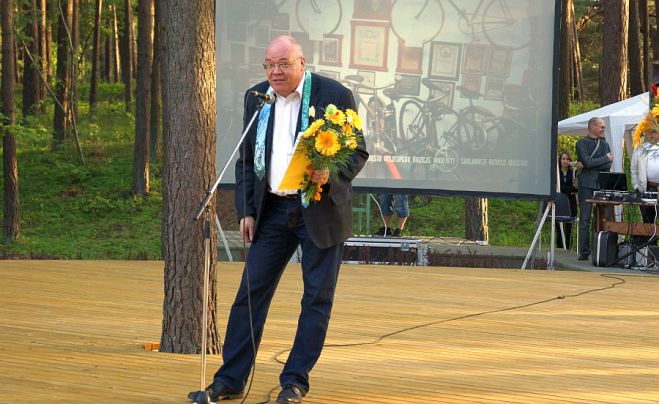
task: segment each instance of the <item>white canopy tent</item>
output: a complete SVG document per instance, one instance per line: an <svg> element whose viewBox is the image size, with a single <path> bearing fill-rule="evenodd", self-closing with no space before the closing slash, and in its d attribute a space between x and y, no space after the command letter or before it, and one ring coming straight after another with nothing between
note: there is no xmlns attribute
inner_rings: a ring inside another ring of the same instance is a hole
<svg viewBox="0 0 659 404"><path fill-rule="evenodd" d="M636 96L608 105L595 110L565 119L558 123L558 134L572 136L585 136L587 133L587 128L588 120L593 117L600 117L604 119L606 126L605 135L606 139L610 146L613 156L613 160L612 171L623 171L623 148L625 132L632 129L648 112L649 104L649 94L646 92Z"/></svg>

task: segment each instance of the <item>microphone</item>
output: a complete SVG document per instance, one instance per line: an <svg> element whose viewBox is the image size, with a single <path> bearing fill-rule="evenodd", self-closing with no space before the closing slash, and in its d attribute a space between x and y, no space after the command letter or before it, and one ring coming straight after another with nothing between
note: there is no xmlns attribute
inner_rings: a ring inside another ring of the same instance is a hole
<svg viewBox="0 0 659 404"><path fill-rule="evenodd" d="M276 96L273 94L261 93L257 91L251 91L250 94L251 95L262 100L266 103L269 104L273 104L275 101Z"/></svg>

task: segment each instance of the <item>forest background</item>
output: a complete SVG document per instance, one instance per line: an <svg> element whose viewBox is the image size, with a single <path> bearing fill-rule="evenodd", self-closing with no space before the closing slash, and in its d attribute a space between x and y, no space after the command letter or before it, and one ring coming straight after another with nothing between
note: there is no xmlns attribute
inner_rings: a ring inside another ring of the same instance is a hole
<svg viewBox="0 0 659 404"><path fill-rule="evenodd" d="M162 33L161 0L2 0L2 110L3 164L2 171L3 237L0 258L115 259L165 259L164 245L171 234L166 223L173 215L166 202L168 192L163 180L167 171L171 182L186 183L183 172L170 168L167 155L187 146L168 138L162 122L170 112L162 105L162 86L168 83L160 70L167 50L159 44ZM654 0L561 0L562 5L559 119L596 108L647 91L650 62L659 55L659 43ZM405 231L409 236L454 237L485 241L498 246L529 246L537 225L539 206L537 201L414 195L411 199L411 214ZM232 192L221 191L216 206L224 230L237 230ZM565 148L573 152L576 139L559 137L558 151ZM372 228L380 225L379 212L372 210ZM542 238L549 240L547 225ZM189 197L201 200L204 194ZM364 195L355 199L363 204ZM354 228L357 234L366 230Z"/></svg>

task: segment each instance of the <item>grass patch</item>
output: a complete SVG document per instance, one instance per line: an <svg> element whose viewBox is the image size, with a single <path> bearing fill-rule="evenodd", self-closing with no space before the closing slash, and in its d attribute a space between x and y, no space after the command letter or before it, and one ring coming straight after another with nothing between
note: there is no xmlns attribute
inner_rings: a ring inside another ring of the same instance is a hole
<svg viewBox="0 0 659 404"><path fill-rule="evenodd" d="M78 125L79 136L86 163L82 165L72 137L56 151L51 150L52 130L52 106L43 114L25 119L14 128L18 152L20 216L20 237L17 243L2 248L4 256L21 257L80 259L161 259L161 218L162 206L160 168L159 164L152 164L151 194L146 197L131 196L134 128L134 116L125 112L122 95L123 88L119 85L102 85L100 93L102 97L93 114L89 112L88 104L81 102L79 107L80 121Z"/></svg>

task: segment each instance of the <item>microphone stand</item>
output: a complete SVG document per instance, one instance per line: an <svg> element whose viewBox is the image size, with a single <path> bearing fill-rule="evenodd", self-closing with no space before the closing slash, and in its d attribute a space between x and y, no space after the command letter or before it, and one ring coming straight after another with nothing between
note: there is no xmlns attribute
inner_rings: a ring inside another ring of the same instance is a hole
<svg viewBox="0 0 659 404"><path fill-rule="evenodd" d="M247 134L266 101L270 103L274 102L274 97L267 100L263 100L259 102L256 109L224 167L217 178L214 184L206 191L206 195L194 215L194 220L198 221L202 214L205 213L203 232L204 242L204 273L202 322L202 339L200 381L200 391L189 393L188 397L192 399L195 403L202 404L212 403L209 392L205 390L206 368L208 307L209 293L210 253L210 212L209 203L215 192L229 165L242 145Z"/></svg>

